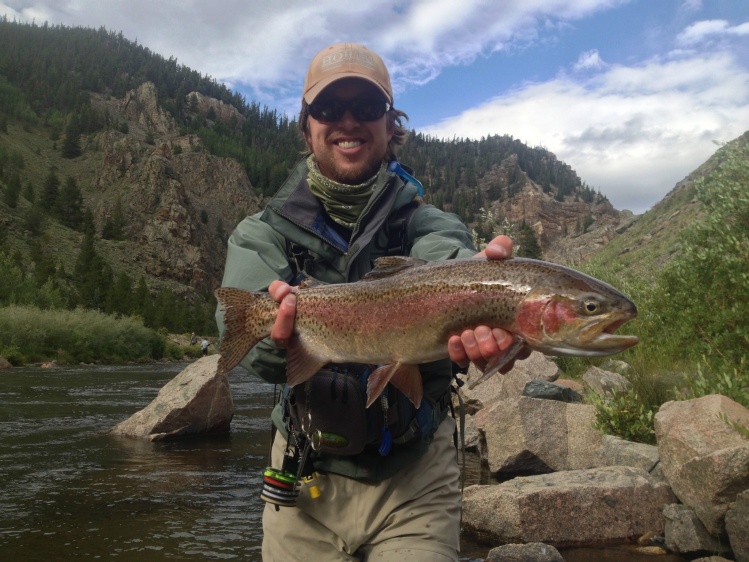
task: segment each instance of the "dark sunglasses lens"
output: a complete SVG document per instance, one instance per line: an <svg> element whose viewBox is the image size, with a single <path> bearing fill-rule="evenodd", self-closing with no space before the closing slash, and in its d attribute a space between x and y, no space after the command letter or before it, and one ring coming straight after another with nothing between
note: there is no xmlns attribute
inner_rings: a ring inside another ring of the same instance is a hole
<svg viewBox="0 0 749 562"><path fill-rule="evenodd" d="M317 102L309 105L309 114L315 119L322 122L332 122L340 120L342 118L346 108L341 103L336 100L328 100Z"/></svg>
<svg viewBox="0 0 749 562"><path fill-rule="evenodd" d="M352 102L352 113L357 120L366 121L372 121L380 119L384 115L387 110L387 102L376 100L362 100L357 102Z"/></svg>
<svg viewBox="0 0 749 562"><path fill-rule="evenodd" d="M388 109L388 105L386 101L364 99L366 100L355 100L347 102L336 100L327 100L315 102L308 107L309 114L315 119L322 122L334 122L340 120L347 110L351 112L353 117L360 121L374 121L382 117Z"/></svg>

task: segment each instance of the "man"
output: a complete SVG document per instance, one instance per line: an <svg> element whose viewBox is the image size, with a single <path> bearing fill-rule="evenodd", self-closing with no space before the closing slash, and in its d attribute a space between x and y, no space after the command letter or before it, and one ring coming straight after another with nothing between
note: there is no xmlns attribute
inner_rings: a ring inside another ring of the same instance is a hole
<svg viewBox="0 0 749 562"><path fill-rule="evenodd" d="M401 120L406 114L394 108L389 74L379 55L358 44L337 44L321 51L312 60L305 80L299 126L310 153L298 165L264 211L241 222L229 240L223 286L266 291L281 305L270 337L256 345L241 364L270 382L285 382L285 346L293 336L296 285L306 276L328 283L356 282L372 269L375 258L395 253L434 261L476 255L468 230L456 216L421 203L418 182L395 161L395 151L407 136ZM425 397L421 408L431 407L429 421L390 443L389 427L383 428L382 436L354 454L342 455L326 452L298 453L313 437L293 410L303 401L310 420L325 417L325 407L310 399L308 383L285 393L286 401L275 408L273 418L277 431L271 467L298 466L315 476L314 486L303 486L292 507L276 507L293 494L272 478L269 502L263 516L263 561L317 560L447 561L457 560L461 498L458 468L452 438L456 423L445 413L453 371L449 360L420 365ZM482 370L491 358L506 351L513 341L510 333L481 326L450 338L448 348L451 361L464 368L472 361ZM497 237L479 255L495 260L511 256L512 244L508 237ZM367 368L332 366L334 372L360 376ZM385 420L394 404L386 396L383 403ZM363 410L346 413L346 420L366 415ZM394 234L393 224L405 225L399 240ZM223 319L219 310L216 318L223 333ZM346 407L342 401L329 410ZM283 500L272 499L278 490Z"/></svg>

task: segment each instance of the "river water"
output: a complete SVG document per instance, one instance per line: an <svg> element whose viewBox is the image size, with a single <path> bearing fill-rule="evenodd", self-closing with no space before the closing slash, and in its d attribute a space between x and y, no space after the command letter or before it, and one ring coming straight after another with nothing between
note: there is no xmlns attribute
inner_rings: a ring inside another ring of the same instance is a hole
<svg viewBox="0 0 749 562"><path fill-rule="evenodd" d="M0 561L135 560L142 562L169 560L236 560L260 562L262 500L258 497L270 439L269 416L273 401L273 387L237 368L229 375L236 409L229 436L194 438L168 443L154 443L108 435L107 430L149 404L163 385L187 365L174 363L133 367L17 368L0 372ZM566 562L633 562L653 559L632 554L626 547L604 550L581 549L563 552ZM462 561L483 560L490 548L463 540ZM478 482L476 462L466 478ZM680 560L669 556L657 558L662 562Z"/></svg>

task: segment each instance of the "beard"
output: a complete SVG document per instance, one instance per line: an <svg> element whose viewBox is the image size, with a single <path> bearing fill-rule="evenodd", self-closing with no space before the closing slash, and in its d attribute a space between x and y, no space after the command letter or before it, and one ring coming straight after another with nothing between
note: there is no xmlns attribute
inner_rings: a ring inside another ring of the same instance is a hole
<svg viewBox="0 0 749 562"><path fill-rule="evenodd" d="M336 182L347 185L358 185L367 181L378 172L383 162L383 158L374 156L366 161L356 165L339 164L331 154L325 154L321 155L316 155L316 160L321 173Z"/></svg>

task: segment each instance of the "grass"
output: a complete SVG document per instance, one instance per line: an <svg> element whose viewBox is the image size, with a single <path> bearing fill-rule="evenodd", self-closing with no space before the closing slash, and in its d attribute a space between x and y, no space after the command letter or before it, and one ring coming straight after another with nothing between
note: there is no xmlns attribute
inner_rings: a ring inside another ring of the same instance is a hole
<svg viewBox="0 0 749 562"><path fill-rule="evenodd" d="M54 360L61 364L94 363L118 364L126 362L141 362L165 359L181 359L185 351L154 330L144 327L139 319L131 317L120 318L90 310L42 310L35 307L14 305L0 309L0 355L15 365Z"/></svg>

